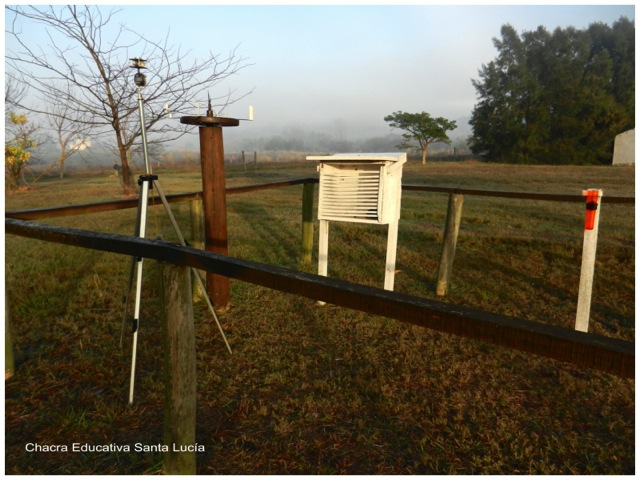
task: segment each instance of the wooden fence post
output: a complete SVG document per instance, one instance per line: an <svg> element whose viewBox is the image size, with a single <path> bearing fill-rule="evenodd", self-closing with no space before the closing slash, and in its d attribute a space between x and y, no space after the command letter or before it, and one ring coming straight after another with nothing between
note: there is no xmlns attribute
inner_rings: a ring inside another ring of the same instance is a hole
<svg viewBox="0 0 640 480"><path fill-rule="evenodd" d="M190 245L194 248L204 250L205 246L204 216L203 203L202 199L198 198L190 201L191 238L190 241ZM207 295L207 291L200 291L197 281L193 286L193 290L194 294ZM203 281L206 281L206 272L197 269L194 273L200 275Z"/></svg>
<svg viewBox="0 0 640 480"><path fill-rule="evenodd" d="M204 220L203 203L201 198L197 199L191 200L190 205L191 235L191 246L198 249L204 249Z"/></svg>
<svg viewBox="0 0 640 480"><path fill-rule="evenodd" d="M257 151L254 151L254 170L257 170L258 166L257 165L258 159L257 155Z"/></svg>
<svg viewBox="0 0 640 480"><path fill-rule="evenodd" d="M461 218L463 202L463 195L452 193L449 197L447 216L439 266L436 293L439 296L443 296L447 293L450 283L457 240Z"/></svg>
<svg viewBox="0 0 640 480"><path fill-rule="evenodd" d="M310 264L312 259L312 255L314 231L313 215L315 183L306 183L303 185L302 208L302 262L306 264Z"/></svg>
<svg viewBox="0 0 640 480"><path fill-rule="evenodd" d="M196 367L195 334L192 298L191 273L189 267L170 264L162 264L162 273L164 312L163 329L165 392L164 415L164 445L168 446L168 451L164 453L163 468L164 474L196 474L195 438L196 416Z"/></svg>

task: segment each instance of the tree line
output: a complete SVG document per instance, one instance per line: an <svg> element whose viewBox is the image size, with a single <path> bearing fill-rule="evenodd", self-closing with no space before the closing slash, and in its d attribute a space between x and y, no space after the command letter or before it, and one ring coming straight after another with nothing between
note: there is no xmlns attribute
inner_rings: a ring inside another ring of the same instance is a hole
<svg viewBox="0 0 640 480"><path fill-rule="evenodd" d="M634 127L635 111L635 31L634 22L622 17L611 26L601 23L592 24L586 29L558 28L551 32L542 27L519 35L511 25L503 25L500 39L493 40L498 53L497 58L479 70L480 79L472 81L479 99L473 110L470 123L474 132L468 141L473 152L491 161L519 163L568 164L611 164L614 136Z"/></svg>

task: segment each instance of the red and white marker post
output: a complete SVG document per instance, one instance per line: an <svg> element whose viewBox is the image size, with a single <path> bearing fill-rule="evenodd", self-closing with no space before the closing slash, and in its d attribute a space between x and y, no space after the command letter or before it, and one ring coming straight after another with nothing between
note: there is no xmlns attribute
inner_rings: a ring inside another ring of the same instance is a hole
<svg viewBox="0 0 640 480"><path fill-rule="evenodd" d="M588 332L595 262L600 212L600 205L603 192L599 189L590 189L582 192L586 199L586 209L582 261L577 311L576 316L575 330Z"/></svg>

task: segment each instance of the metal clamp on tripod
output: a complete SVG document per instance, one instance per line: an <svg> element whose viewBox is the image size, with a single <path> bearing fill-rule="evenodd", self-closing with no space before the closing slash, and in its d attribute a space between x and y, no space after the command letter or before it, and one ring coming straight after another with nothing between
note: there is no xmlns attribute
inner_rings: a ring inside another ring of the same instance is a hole
<svg viewBox="0 0 640 480"><path fill-rule="evenodd" d="M158 182L158 176L152 173L148 158L146 132L141 88L147 84L146 76L140 71L146 68L146 61L140 58L132 58L131 68L137 69L134 79L138 92L138 103L141 126L141 134L145 169L146 173L140 176L138 182L141 189L138 206L135 235L141 238L145 238L149 191L155 187L182 246L188 246ZM128 301L133 283L134 270L136 270L136 292L134 312L132 323L133 340L129 398L129 404L133 403L137 349L137 340L140 323L140 311L142 287L143 257L133 257L129 274L129 281L127 291L124 300L124 311L120 343L121 348L124 334L124 326L126 322ZM196 269L191 268L213 316L228 350L231 354L231 349L205 288L201 278Z"/></svg>
<svg viewBox="0 0 640 480"><path fill-rule="evenodd" d="M148 181L146 182L151 182L158 179L158 176L154 174L150 174L152 175L141 175L138 180L138 185L141 186L143 182ZM152 186L149 187L152 188Z"/></svg>

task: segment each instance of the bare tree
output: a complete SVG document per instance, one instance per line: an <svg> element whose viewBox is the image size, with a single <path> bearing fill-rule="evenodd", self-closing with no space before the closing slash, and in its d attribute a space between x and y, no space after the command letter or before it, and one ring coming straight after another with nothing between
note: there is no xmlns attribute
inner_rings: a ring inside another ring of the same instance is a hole
<svg viewBox="0 0 640 480"><path fill-rule="evenodd" d="M171 45L167 36L160 42L153 42L121 25L114 28L116 9L104 14L99 6L70 6L6 6L7 12L13 15L5 34L16 40L21 51L6 51L6 68L20 72L43 104L54 104L59 101L67 105L69 118L95 128L96 134L109 135L118 152L125 194L131 192L130 150L142 134L137 113L137 92L132 82L133 74L128 64L129 57L142 57L148 59L148 83L144 90L146 128L150 142L175 140L186 132L186 126L167 120L164 105L169 104L176 115L188 113L195 101L203 98L204 93L248 65L243 57L238 56L236 47L226 55L212 54L201 60L187 61L189 52L182 52L179 46ZM32 30L36 24L45 28L50 41L46 47L34 45ZM52 114L36 103L22 106L32 112ZM221 96L213 96L215 102L232 103L233 91ZM29 31L20 29L20 19L30 22Z"/></svg>
<svg viewBox="0 0 640 480"><path fill-rule="evenodd" d="M90 123L86 123L79 119L73 118L71 109L67 103L58 100L51 105L51 109L47 119L53 131L54 142L56 143L59 149L59 156L58 161L60 173L60 179L64 178L66 161L71 157L83 151L91 146L90 134L95 127Z"/></svg>

